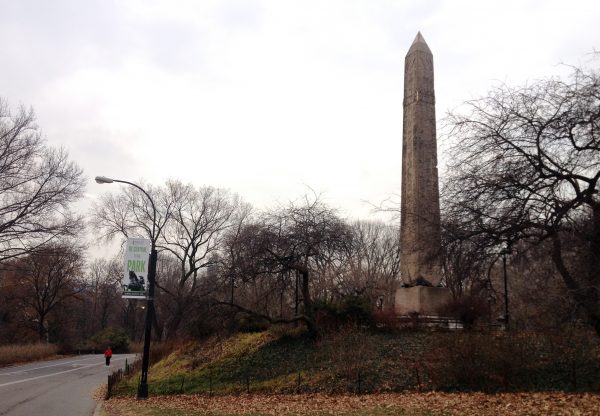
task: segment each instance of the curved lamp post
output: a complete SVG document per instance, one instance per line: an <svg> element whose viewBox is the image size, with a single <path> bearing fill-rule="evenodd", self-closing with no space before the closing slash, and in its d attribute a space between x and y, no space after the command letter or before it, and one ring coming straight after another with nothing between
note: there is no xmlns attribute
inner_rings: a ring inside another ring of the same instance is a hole
<svg viewBox="0 0 600 416"><path fill-rule="evenodd" d="M147 306L145 325L144 341L141 378L137 394L138 399L148 399L148 370L152 323L154 311L154 307L153 302L157 260L156 241L156 208L154 202L148 193L137 184L127 181L109 178L102 176L96 176L95 181L99 184L109 184L114 182L126 184L134 187L143 192L150 202L153 210L153 218L151 240L151 251L149 261L148 280L149 284L147 302Z"/></svg>

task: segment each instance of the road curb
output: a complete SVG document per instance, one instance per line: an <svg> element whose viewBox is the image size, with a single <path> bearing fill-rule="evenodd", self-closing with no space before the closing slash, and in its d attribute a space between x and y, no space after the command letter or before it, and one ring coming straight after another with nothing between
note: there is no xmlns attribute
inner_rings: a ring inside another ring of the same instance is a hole
<svg viewBox="0 0 600 416"><path fill-rule="evenodd" d="M94 410L93 416L101 416L102 414L102 408L104 401L105 400L99 400Z"/></svg>

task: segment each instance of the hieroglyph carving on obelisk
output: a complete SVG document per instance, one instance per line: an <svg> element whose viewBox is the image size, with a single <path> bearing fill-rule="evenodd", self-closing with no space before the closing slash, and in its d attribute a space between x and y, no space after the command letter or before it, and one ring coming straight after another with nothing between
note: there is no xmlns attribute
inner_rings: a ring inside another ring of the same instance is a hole
<svg viewBox="0 0 600 416"><path fill-rule="evenodd" d="M423 279L435 286L439 284L441 277L441 270L439 258L440 246L440 216L437 159L433 55L419 31L405 58L402 166L401 210L401 278L404 283L413 284Z"/></svg>

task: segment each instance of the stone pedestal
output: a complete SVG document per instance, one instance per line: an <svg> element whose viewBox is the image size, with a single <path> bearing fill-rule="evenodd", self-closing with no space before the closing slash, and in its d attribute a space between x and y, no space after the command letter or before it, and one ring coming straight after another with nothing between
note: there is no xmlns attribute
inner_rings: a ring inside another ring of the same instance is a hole
<svg viewBox="0 0 600 416"><path fill-rule="evenodd" d="M420 315L435 316L439 316L439 309L451 300L451 293L449 289L441 287L415 286L414 287L400 288L396 290L395 299L395 314L403 316L413 313L417 313Z"/></svg>

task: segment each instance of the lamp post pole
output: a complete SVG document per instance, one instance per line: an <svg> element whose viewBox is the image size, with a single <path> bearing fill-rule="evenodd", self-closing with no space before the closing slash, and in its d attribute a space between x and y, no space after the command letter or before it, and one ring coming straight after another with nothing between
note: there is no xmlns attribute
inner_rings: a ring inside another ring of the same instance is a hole
<svg viewBox="0 0 600 416"><path fill-rule="evenodd" d="M507 254L510 254L510 250L511 249L507 248L502 251L503 259L503 267L504 289L504 296L505 314L504 314L506 329L508 329L510 321L509 318L509 309L508 296L507 275L507 271L506 258Z"/></svg>
<svg viewBox="0 0 600 416"><path fill-rule="evenodd" d="M142 400L148 398L148 375L149 359L151 336L152 323L154 315L154 293L157 257L157 252L155 246L154 240L152 240L151 250L149 262L148 279L149 285L147 303L147 309L145 327L144 344L143 351L141 377L140 383L138 387L137 398Z"/></svg>
<svg viewBox="0 0 600 416"><path fill-rule="evenodd" d="M96 176L95 181L100 184L111 183L115 182L126 184L134 187L141 191L147 197L151 204L153 211L153 216L151 240L151 250L149 260L149 266L147 279L149 283L147 301L147 307L145 323L144 341L142 362L141 379L138 387L137 400L143 400L148 398L148 373L152 323L154 315L154 293L157 261L156 240L156 208L154 202L148 193L141 187L134 183L122 180L113 179L100 176Z"/></svg>

